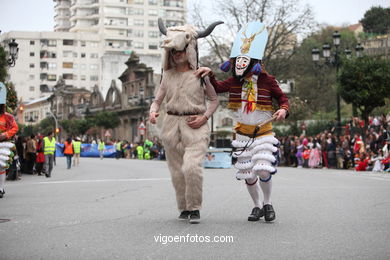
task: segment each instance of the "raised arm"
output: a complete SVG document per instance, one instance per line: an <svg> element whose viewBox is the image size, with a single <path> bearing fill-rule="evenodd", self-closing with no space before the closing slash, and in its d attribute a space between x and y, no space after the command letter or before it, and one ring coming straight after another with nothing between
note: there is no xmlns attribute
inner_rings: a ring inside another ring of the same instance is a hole
<svg viewBox="0 0 390 260"><path fill-rule="evenodd" d="M215 78L214 74L209 67L200 67L195 73L197 76L202 77L209 76L211 85L213 86L217 94L218 93L228 92L231 86L234 85L233 82L234 78L230 78L224 81L217 81Z"/></svg>
<svg viewBox="0 0 390 260"><path fill-rule="evenodd" d="M204 115L209 119L216 110L217 109L219 104L217 95L213 87L210 82L209 77L205 77L204 79L206 87L205 90L207 96L210 101L206 111Z"/></svg>

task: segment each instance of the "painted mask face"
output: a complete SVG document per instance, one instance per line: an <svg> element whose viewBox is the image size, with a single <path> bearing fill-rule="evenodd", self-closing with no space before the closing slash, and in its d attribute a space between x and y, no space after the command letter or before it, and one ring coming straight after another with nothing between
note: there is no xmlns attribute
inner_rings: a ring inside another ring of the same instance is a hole
<svg viewBox="0 0 390 260"><path fill-rule="evenodd" d="M246 56L238 56L236 59L235 68L235 72L236 76L242 76L245 72L250 64L250 58Z"/></svg>

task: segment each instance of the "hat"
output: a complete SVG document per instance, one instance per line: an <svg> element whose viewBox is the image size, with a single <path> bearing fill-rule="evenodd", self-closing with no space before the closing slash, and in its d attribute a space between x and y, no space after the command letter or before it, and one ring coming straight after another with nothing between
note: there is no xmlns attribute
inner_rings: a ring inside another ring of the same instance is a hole
<svg viewBox="0 0 390 260"><path fill-rule="evenodd" d="M7 89L3 82L0 82L0 104L6 104Z"/></svg>
<svg viewBox="0 0 390 260"><path fill-rule="evenodd" d="M254 22L250 22L242 27L238 33L234 41L231 52L230 58L235 58L240 55L247 56L253 59L261 60L263 57L268 38L268 33L266 27L263 23L256 21Z"/></svg>

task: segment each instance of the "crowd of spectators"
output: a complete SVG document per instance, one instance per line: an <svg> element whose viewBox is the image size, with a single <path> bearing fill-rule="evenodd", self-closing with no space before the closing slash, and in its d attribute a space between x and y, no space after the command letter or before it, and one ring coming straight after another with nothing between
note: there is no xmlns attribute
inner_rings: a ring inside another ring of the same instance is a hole
<svg viewBox="0 0 390 260"><path fill-rule="evenodd" d="M389 121L385 116L380 117L369 117L369 124L364 133L364 121L355 118L343 127L342 134L337 135L337 129L321 132L314 136L306 136L304 133L300 136L288 136L280 138L281 146L281 164L285 166L312 168L354 169L357 171L389 171L390 160L389 153L390 148Z"/></svg>

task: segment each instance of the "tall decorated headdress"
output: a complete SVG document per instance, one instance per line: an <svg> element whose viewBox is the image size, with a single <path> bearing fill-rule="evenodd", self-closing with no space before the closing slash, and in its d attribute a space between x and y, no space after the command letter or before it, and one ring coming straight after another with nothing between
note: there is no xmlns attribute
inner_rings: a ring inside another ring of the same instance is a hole
<svg viewBox="0 0 390 260"><path fill-rule="evenodd" d="M265 50L266 45L268 40L268 32L266 26L260 22L256 21L254 22L250 22L242 27L237 34L233 43L232 50L231 48L230 58L236 58L239 56L245 56L251 59L259 60L253 67L251 71L255 74L259 74L261 71L261 66L260 62L263 58ZM231 65L230 61L226 61L226 62L222 64L220 68L225 72L229 71Z"/></svg>
<svg viewBox="0 0 390 260"><path fill-rule="evenodd" d="M205 30L201 31L197 31L195 27L191 25L176 26L172 27L166 28L161 18L159 18L158 23L159 29L162 34L166 36L161 46L164 50L162 59L163 64L162 66L163 70L167 70L172 68L172 64L170 52L172 49L179 50L186 50L187 55L190 66L194 70L198 68L198 52L197 39L206 37L213 31L216 26L223 23L222 21L215 22L208 26Z"/></svg>

